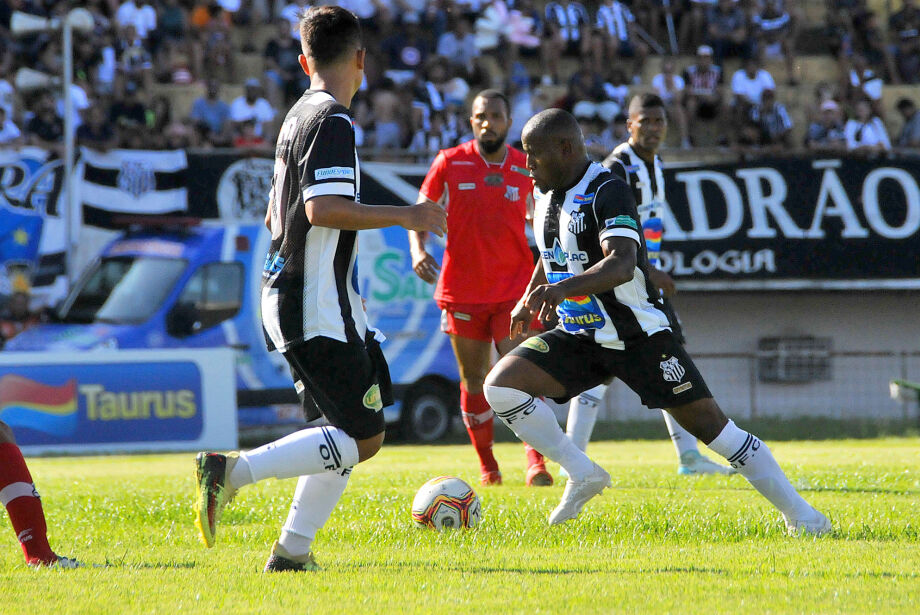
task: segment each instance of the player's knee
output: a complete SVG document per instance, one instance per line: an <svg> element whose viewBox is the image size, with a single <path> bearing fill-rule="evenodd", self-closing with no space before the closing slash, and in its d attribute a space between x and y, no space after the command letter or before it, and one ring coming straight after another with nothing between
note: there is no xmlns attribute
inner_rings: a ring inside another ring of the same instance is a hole
<svg viewBox="0 0 920 615"><path fill-rule="evenodd" d="M357 440L357 444L359 456L359 462L362 462L374 456L381 449L385 436L385 432L380 432L380 433L372 437L360 440Z"/></svg>
<svg viewBox="0 0 920 615"><path fill-rule="evenodd" d="M12 430L6 423L0 422L0 444L5 443L15 443L15 441Z"/></svg>

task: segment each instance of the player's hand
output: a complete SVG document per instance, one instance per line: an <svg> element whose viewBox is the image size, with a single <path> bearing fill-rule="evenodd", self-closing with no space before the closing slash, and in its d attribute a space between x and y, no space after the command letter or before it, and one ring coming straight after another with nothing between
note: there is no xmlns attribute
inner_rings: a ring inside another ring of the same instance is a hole
<svg viewBox="0 0 920 615"><path fill-rule="evenodd" d="M447 229L446 210L438 204L427 202L422 202L405 208L406 212L405 220L402 225L405 229L422 232L431 232L441 237L445 236Z"/></svg>
<svg viewBox="0 0 920 615"><path fill-rule="evenodd" d="M664 297L670 297L677 293L676 284L669 274L660 270L653 266L649 266L649 278L653 285L661 291Z"/></svg>
<svg viewBox="0 0 920 615"><path fill-rule="evenodd" d="M522 339L527 336L530 330L530 325L533 320L533 311L525 305L524 301L520 301L513 309L511 313L511 323L509 337L513 340Z"/></svg>
<svg viewBox="0 0 920 615"><path fill-rule="evenodd" d="M412 267L419 278L428 283L435 283L437 279L440 267L436 260L426 251L417 252L413 250L411 255L412 261Z"/></svg>
<svg viewBox="0 0 920 615"><path fill-rule="evenodd" d="M524 302L526 307L530 309L541 321L549 319L555 312L558 305L567 298L566 292L558 286L553 284L542 284L533 289Z"/></svg>

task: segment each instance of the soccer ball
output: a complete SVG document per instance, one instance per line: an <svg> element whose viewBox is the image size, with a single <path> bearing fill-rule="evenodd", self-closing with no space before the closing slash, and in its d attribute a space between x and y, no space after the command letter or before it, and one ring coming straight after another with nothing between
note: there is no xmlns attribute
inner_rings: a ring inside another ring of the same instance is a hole
<svg viewBox="0 0 920 615"><path fill-rule="evenodd" d="M447 528L475 528L481 519L481 507L478 496L468 484L459 478L448 476L441 476L428 481L417 492L412 505L412 517L418 526L440 530Z"/></svg>

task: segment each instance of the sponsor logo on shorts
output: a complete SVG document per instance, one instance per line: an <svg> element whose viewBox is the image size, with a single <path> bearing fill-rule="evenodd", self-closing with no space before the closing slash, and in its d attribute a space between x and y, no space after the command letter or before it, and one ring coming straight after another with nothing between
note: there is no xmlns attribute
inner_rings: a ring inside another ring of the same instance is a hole
<svg viewBox="0 0 920 615"><path fill-rule="evenodd" d="M451 312L454 319L470 322L472 318L470 314L463 313L459 312Z"/></svg>
<svg viewBox="0 0 920 615"><path fill-rule="evenodd" d="M614 218L608 219L605 220L605 228L610 229L619 226L626 226L638 231L638 225L634 219L627 215L619 215Z"/></svg>
<svg viewBox="0 0 920 615"><path fill-rule="evenodd" d="M317 169L314 172L314 178L316 181L332 179L342 179L355 180L355 173L354 168L337 166Z"/></svg>
<svg viewBox="0 0 920 615"><path fill-rule="evenodd" d="M464 182L458 184L458 190L464 191L465 190L473 190L476 188L476 184L473 182Z"/></svg>
<svg viewBox="0 0 920 615"><path fill-rule="evenodd" d="M659 363L659 366L663 373L664 380L670 382L680 382L685 374L685 368L679 364L678 358L672 356L668 359Z"/></svg>
<svg viewBox="0 0 920 615"><path fill-rule="evenodd" d="M370 409L378 411L382 410L383 406L379 385L374 383L367 391L364 396L362 401L364 406Z"/></svg>
<svg viewBox="0 0 920 615"><path fill-rule="evenodd" d="M673 394L678 394L683 392L692 388L692 382L687 382L677 386L672 389Z"/></svg>
<svg viewBox="0 0 920 615"><path fill-rule="evenodd" d="M529 348L536 351L543 353L548 353L549 349L549 346L547 342L541 338L537 337L532 337L519 344L523 347Z"/></svg>

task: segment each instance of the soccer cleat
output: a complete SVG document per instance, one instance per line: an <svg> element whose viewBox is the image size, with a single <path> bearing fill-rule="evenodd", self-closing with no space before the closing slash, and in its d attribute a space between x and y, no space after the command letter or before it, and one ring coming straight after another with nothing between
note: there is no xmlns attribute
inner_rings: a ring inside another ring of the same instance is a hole
<svg viewBox="0 0 920 615"><path fill-rule="evenodd" d="M271 554L264 568L263 572L312 571L318 571L322 569L316 562L311 551L306 556L298 557L292 556L276 541L273 545Z"/></svg>
<svg viewBox="0 0 920 615"><path fill-rule="evenodd" d="M612 486L609 473L595 463L592 473L583 479L577 481L571 478L567 481L564 493L559 505L554 509L549 518L550 525L556 525L577 517L583 507L591 498L602 493L603 489Z"/></svg>
<svg viewBox="0 0 920 615"><path fill-rule="evenodd" d="M214 546L216 538L216 528L224 507L230 502L236 493L236 489L230 487L228 479L231 471L238 461L238 453L232 453L225 455L217 453L199 452L196 458L196 498L195 503L196 523L201 541L209 548Z"/></svg>
<svg viewBox="0 0 920 615"><path fill-rule="evenodd" d="M532 487L552 486L554 481L552 476L548 471L543 463L538 464L534 464L529 467L526 475L525 484Z"/></svg>
<svg viewBox="0 0 920 615"><path fill-rule="evenodd" d="M813 508L812 509L814 516L812 519L804 520L791 520L784 515L783 516L789 536L808 536L819 537L832 532L832 524L825 515Z"/></svg>
<svg viewBox="0 0 920 615"><path fill-rule="evenodd" d="M502 485L502 476L500 471L497 470L493 471L481 472L480 484L484 486L498 486Z"/></svg>
<svg viewBox="0 0 920 615"><path fill-rule="evenodd" d="M43 567L63 569L74 569L84 567L77 559L54 555L55 559L52 561L47 561L37 558L33 558L26 563L31 567L38 568Z"/></svg>
<svg viewBox="0 0 920 615"><path fill-rule="evenodd" d="M685 475L708 474L717 474L730 475L738 473L735 469L729 466L724 466L713 461L696 450L690 450L681 454L678 474Z"/></svg>

